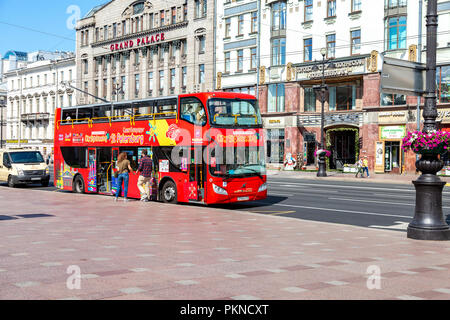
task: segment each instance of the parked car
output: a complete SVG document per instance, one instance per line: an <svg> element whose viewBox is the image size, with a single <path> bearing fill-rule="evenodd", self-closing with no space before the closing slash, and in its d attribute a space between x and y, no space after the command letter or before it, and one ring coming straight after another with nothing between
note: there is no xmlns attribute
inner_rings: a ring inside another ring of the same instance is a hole
<svg viewBox="0 0 450 320"><path fill-rule="evenodd" d="M0 149L0 181L7 182L9 187L15 187L19 184L24 184L39 183L45 187L49 185L50 175L50 171L41 153L38 151L23 149Z"/></svg>

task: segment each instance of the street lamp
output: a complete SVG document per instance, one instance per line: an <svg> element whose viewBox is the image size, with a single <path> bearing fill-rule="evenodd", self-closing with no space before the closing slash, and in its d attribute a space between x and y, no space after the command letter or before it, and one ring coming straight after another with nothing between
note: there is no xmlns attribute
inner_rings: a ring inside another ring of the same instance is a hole
<svg viewBox="0 0 450 320"><path fill-rule="evenodd" d="M421 171L422 175L415 181L413 181L416 191L416 197L415 214L412 222L408 225L407 232L407 237L412 239L425 240L450 240L450 228L446 223L443 215L442 206L442 191L446 183L435 174L443 168L443 161L439 159L437 153L432 154L422 154L421 158L416 163L417 169ZM437 118L436 95L436 57L438 16L437 13L437 0L428 0L427 13L427 57L426 86L425 103L423 112L424 124L423 132L429 133L437 129L436 118Z"/></svg>
<svg viewBox="0 0 450 320"><path fill-rule="evenodd" d="M324 112L325 96L328 87L325 83L325 69L329 69L334 68L334 64L331 62L330 64L330 59L326 60L325 57L326 57L327 49L323 47L320 51L322 58L322 74L321 81L322 79L321 85L314 86L313 88L316 92L320 91L321 103L321 140L320 144L319 149L325 149L325 135L324 130L325 116ZM326 157L324 152L319 155L319 169L317 173L317 177L327 177L326 168ZM318 71L319 69L317 63L313 68L314 71ZM328 63L327 67L325 65Z"/></svg>

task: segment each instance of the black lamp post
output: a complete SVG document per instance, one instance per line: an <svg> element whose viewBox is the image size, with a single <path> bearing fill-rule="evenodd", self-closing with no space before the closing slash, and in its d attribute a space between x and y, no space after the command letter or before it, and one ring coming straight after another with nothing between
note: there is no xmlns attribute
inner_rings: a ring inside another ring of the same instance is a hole
<svg viewBox="0 0 450 320"><path fill-rule="evenodd" d="M321 85L314 86L314 90L316 90L316 92L320 91L321 103L321 140L320 144L319 149L325 149L325 135L324 130L325 116L324 112L325 96L328 87L325 83L325 69L334 68L334 65L331 61L326 68L325 64L331 60L326 60L325 57L327 52L327 48L323 48L319 51L322 55L322 75L321 79L322 81ZM324 153L320 153L319 156L319 168L317 173L317 177L327 177L326 168L326 157ZM320 70L319 69L316 64L313 68L314 71Z"/></svg>
<svg viewBox="0 0 450 320"><path fill-rule="evenodd" d="M435 174L442 169L444 165L443 161L438 158L438 153L431 153L429 154L422 154L421 158L416 162L417 169L421 171L422 175L415 181L413 181L416 191L416 196L415 215L412 221L407 228L407 237L412 239L427 240L450 240L450 228L446 223L443 215L442 206L442 191L445 183ZM424 124L423 132L428 133L437 129L436 120L437 116L436 99L436 51L437 43L436 35L438 23L437 20L437 0L428 0L427 15L427 62L425 103L423 112Z"/></svg>
<svg viewBox="0 0 450 320"><path fill-rule="evenodd" d="M3 148L3 115L3 111L6 106L6 98L0 98L0 148Z"/></svg>

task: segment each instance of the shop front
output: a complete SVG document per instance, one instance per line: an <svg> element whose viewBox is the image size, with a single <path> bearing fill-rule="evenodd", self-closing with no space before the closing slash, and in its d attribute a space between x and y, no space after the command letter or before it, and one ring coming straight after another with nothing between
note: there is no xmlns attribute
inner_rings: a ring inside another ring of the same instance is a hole
<svg viewBox="0 0 450 320"><path fill-rule="evenodd" d="M266 144L266 160L269 167L280 167L283 163L285 152L285 139L286 135L285 128L286 122L284 117L270 117L263 120L265 130Z"/></svg>
<svg viewBox="0 0 450 320"><path fill-rule="evenodd" d="M405 171L404 164L405 155L402 149L402 140L406 134L406 125L391 125L387 126L379 126L379 140L375 144L375 173L385 173L400 174Z"/></svg>

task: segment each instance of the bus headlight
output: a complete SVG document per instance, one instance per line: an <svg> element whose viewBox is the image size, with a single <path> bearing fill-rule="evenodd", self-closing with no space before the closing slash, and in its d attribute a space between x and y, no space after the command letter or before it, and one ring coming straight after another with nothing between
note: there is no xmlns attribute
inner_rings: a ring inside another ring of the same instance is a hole
<svg viewBox="0 0 450 320"><path fill-rule="evenodd" d="M20 176L24 176L24 172L23 169L18 168L17 171L18 175Z"/></svg>
<svg viewBox="0 0 450 320"><path fill-rule="evenodd" d="M261 185L258 191L258 192L262 192L267 190L267 183L265 183Z"/></svg>
<svg viewBox="0 0 450 320"><path fill-rule="evenodd" d="M214 192L221 195L225 195L227 196L228 194L226 190L214 184L212 184Z"/></svg>

